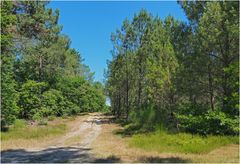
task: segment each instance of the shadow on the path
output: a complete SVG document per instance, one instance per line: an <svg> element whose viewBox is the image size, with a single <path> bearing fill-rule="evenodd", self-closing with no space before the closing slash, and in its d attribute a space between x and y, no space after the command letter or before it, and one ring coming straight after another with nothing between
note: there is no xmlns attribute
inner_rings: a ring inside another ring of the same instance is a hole
<svg viewBox="0 0 240 164"><path fill-rule="evenodd" d="M1 163L65 163L72 162L80 163L99 162L109 162L114 163L112 162L117 162L121 159L117 158L96 159L89 154L90 149L85 148L67 147L59 147L55 148L50 148L39 151L28 151L24 149L8 150L2 151L1 154Z"/></svg>
<svg viewBox="0 0 240 164"><path fill-rule="evenodd" d="M121 162L120 158L114 155L112 155L106 158L102 158L94 160L95 163L117 163Z"/></svg>
<svg viewBox="0 0 240 164"><path fill-rule="evenodd" d="M108 116L100 115L96 115L99 117L96 119L88 121L83 121L85 122L93 124L99 124L97 125L108 124L115 123L115 117L113 116Z"/></svg>
<svg viewBox="0 0 240 164"><path fill-rule="evenodd" d="M144 163L189 163L190 161L177 157L164 157L166 158L162 157L143 157L139 159L139 162Z"/></svg>

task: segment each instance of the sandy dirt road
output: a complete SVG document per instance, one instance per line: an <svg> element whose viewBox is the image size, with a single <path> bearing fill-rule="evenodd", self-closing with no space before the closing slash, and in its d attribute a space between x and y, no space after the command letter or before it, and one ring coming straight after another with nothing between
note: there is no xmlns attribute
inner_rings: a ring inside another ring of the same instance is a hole
<svg viewBox="0 0 240 164"><path fill-rule="evenodd" d="M93 113L84 119L78 122L76 121L73 129L65 135L59 138L57 138L55 142L46 147L42 148L37 147L37 145L31 148L23 149L18 149L2 151L1 154L1 163L31 163L35 162L44 163L51 163L56 162L61 163L78 162L76 163L91 162L104 162L104 159L97 159L93 157L91 150L91 146L92 142L96 139L101 132L102 128L101 127L101 114ZM71 141L69 140L73 139L77 137L81 137L80 138L79 142L75 142L74 144L68 144L66 147L66 142Z"/></svg>

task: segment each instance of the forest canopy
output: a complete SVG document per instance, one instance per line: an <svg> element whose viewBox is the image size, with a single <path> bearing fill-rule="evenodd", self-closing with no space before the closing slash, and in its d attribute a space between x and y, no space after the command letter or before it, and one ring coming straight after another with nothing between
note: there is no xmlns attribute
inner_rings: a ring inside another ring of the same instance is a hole
<svg viewBox="0 0 240 164"><path fill-rule="evenodd" d="M83 63L80 53L70 47L71 41L67 36L61 33L62 26L58 24L59 10L53 10L47 6L49 2L43 1L1 1L1 130L12 124L16 118L41 121L44 118L55 116L62 116L75 115L82 112L104 111L106 108L105 103L104 86L99 82L94 82L93 77L94 73L91 72L88 66Z"/></svg>
<svg viewBox="0 0 240 164"><path fill-rule="evenodd" d="M239 22L239 2L230 1L226 2L222 1L217 2L179 1L179 3L187 15L188 22L184 22L177 20L173 17L169 16L162 20L158 16L154 17L144 9L134 15L132 20L127 19L123 21L122 26L113 33L111 37L113 46L112 53L113 59L108 62L108 66L106 87L108 95L111 101L111 110L117 117L122 118L131 123L136 128L148 130L153 130L160 126L173 131L183 131L202 134L226 134L230 135L239 134Z"/></svg>
<svg viewBox="0 0 240 164"><path fill-rule="evenodd" d="M239 2L235 1L228 2L186 1L178 1L187 16L188 22L180 21L171 16L162 19L158 16L154 16L144 9L134 15L132 19L125 19L119 29L112 33L111 37L112 45L112 60L108 62L108 68L106 72L106 84L94 81L94 74L85 63L79 52L71 46L71 39L61 32L63 27L58 22L60 11L51 9L46 1L1 1L1 129L4 129L13 123L15 119L35 120L40 122L44 119L52 117L62 117L74 115L84 112L106 111L106 95L110 100L112 114L130 124L131 128L149 131L154 130L160 127L174 132L181 131L205 135L209 134L220 135L239 135Z"/></svg>

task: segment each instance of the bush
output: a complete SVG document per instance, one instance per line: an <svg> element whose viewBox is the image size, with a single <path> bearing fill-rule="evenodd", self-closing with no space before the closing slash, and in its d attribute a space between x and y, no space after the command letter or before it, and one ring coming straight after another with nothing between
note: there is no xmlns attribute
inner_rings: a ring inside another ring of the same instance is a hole
<svg viewBox="0 0 240 164"><path fill-rule="evenodd" d="M64 101L65 101L63 96L61 92L62 91L54 90L56 89L51 89L43 93L42 98L42 104L44 107L42 111L44 117L50 116L48 115L52 115L61 116L63 114L64 106L63 108Z"/></svg>
<svg viewBox="0 0 240 164"><path fill-rule="evenodd" d="M137 111L134 111L130 112L129 119L129 121L133 123L138 127L142 129L142 131L153 131L160 126L162 126L163 122L164 122L164 118L163 117L164 113L160 113L160 110L156 110L158 109L153 105L149 105Z"/></svg>
<svg viewBox="0 0 240 164"><path fill-rule="evenodd" d="M208 112L204 115L197 116L189 115L176 115L180 123L180 128L187 131L187 132L196 133L204 135L210 134L219 135L238 135L239 133L239 118L234 118L228 117L225 113L217 111L210 111L212 112Z"/></svg>
<svg viewBox="0 0 240 164"><path fill-rule="evenodd" d="M48 85L44 82L38 82L30 80L27 81L27 82L23 84L21 88L20 93L19 105L21 109L20 110L20 117L23 118L28 119L32 119L33 115L40 111L38 110L41 109L41 95L47 86Z"/></svg>
<svg viewBox="0 0 240 164"><path fill-rule="evenodd" d="M48 117L48 116L53 114L53 110L49 108L45 107L41 107L39 111L40 115L43 117Z"/></svg>
<svg viewBox="0 0 240 164"><path fill-rule="evenodd" d="M52 115L48 117L48 121L53 121L55 118L56 117Z"/></svg>
<svg viewBox="0 0 240 164"><path fill-rule="evenodd" d="M43 93L42 100L42 105L45 107L42 107L41 112L43 116L43 117L47 117L50 115L60 116L67 115L75 115L81 112L80 107L76 104L70 101L62 95L62 92L54 89L51 89Z"/></svg>
<svg viewBox="0 0 240 164"><path fill-rule="evenodd" d="M105 98L103 90L103 86L99 83L93 83L93 84L87 81L82 77L68 77L61 79L58 83L56 87L62 92L64 97L68 100L67 105L67 106L70 105L72 109L70 113L72 114L76 114L82 112L89 112L100 111L105 110Z"/></svg>
<svg viewBox="0 0 240 164"><path fill-rule="evenodd" d="M47 120L43 119L41 119L38 123L38 125L47 125L48 124Z"/></svg>
<svg viewBox="0 0 240 164"><path fill-rule="evenodd" d="M42 119L42 115L38 112L39 113L34 114L32 118L32 119L36 121L40 121Z"/></svg>
<svg viewBox="0 0 240 164"><path fill-rule="evenodd" d="M58 113L59 112L57 116L70 115L74 115L80 112L81 112L80 107L73 103L67 100L66 100L60 105L62 105L62 109L60 112L58 109Z"/></svg>
<svg viewBox="0 0 240 164"><path fill-rule="evenodd" d="M63 116L62 114L62 119L67 119L68 117L65 113Z"/></svg>

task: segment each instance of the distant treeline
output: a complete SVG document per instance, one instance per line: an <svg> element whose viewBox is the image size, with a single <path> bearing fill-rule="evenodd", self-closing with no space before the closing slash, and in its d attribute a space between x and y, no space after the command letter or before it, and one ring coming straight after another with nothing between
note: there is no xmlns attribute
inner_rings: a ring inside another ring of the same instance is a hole
<svg viewBox="0 0 240 164"><path fill-rule="evenodd" d="M131 123L137 128L149 130L153 130L160 126L172 130L176 130L202 134L239 134L239 20L239 2L235 1L222 2L190 1L180 1L179 4L185 12L189 22L183 22L169 16L162 20L158 17L154 17L144 10L135 15L132 20L126 19L123 23L121 28L111 35L113 46L112 54L114 58L108 63L107 80L106 86L111 102L112 112L117 116L122 118Z"/></svg>
<svg viewBox="0 0 240 164"><path fill-rule="evenodd" d="M93 82L93 73L91 73L89 67L83 64L80 54L74 49L70 48L70 40L67 36L60 34L62 27L58 24L59 12L58 10L53 11L51 8L47 7L48 2L40 1L1 1L1 128L8 126L17 118L32 120L40 120L45 117L72 115L84 112L100 111L105 110L105 98L103 90L103 85L99 82Z"/></svg>

